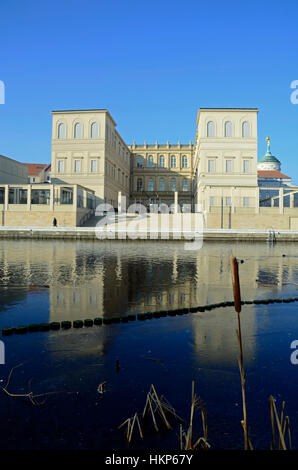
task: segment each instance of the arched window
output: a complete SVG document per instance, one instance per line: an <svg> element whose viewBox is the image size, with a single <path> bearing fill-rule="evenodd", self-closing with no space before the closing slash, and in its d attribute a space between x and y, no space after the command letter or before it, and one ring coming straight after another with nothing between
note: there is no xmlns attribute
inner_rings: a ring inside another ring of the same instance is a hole
<svg viewBox="0 0 298 470"><path fill-rule="evenodd" d="M188 191L188 181L185 177L182 182L182 191Z"/></svg>
<svg viewBox="0 0 298 470"><path fill-rule="evenodd" d="M76 123L74 127L74 138L77 139L81 139L82 137L82 127L81 123Z"/></svg>
<svg viewBox="0 0 298 470"><path fill-rule="evenodd" d="M153 155L149 155L148 160L148 166L150 167L154 167L154 162Z"/></svg>
<svg viewBox="0 0 298 470"><path fill-rule="evenodd" d="M187 168L188 164L188 160L186 155L185 154L182 158L182 168Z"/></svg>
<svg viewBox="0 0 298 470"><path fill-rule="evenodd" d="M153 192L154 190L154 183L152 178L151 177L148 181L148 190L149 192Z"/></svg>
<svg viewBox="0 0 298 470"><path fill-rule="evenodd" d="M209 121L207 124L207 137L215 137L215 126L213 121Z"/></svg>
<svg viewBox="0 0 298 470"><path fill-rule="evenodd" d="M171 157L171 168L175 168L176 166L176 157L177 156L173 155Z"/></svg>
<svg viewBox="0 0 298 470"><path fill-rule="evenodd" d="M91 138L94 139L98 138L99 136L99 127L97 122L93 122L91 125Z"/></svg>
<svg viewBox="0 0 298 470"><path fill-rule="evenodd" d="M165 179L163 178L162 177L159 181L159 191L165 191Z"/></svg>
<svg viewBox="0 0 298 470"><path fill-rule="evenodd" d="M176 180L177 179L173 178L171 180L171 191L176 191Z"/></svg>
<svg viewBox="0 0 298 470"><path fill-rule="evenodd" d="M164 155L161 155L160 158L160 167L164 168L165 166L165 159Z"/></svg>
<svg viewBox="0 0 298 470"><path fill-rule="evenodd" d="M250 136L250 126L249 122L245 121L244 121L242 125L242 137L245 138L249 138Z"/></svg>
<svg viewBox="0 0 298 470"><path fill-rule="evenodd" d="M139 155L137 157L137 167L139 168L143 168L144 164L144 161L143 156Z"/></svg>
<svg viewBox="0 0 298 470"><path fill-rule="evenodd" d="M60 123L58 126L58 139L65 139L66 137L66 127L64 123Z"/></svg>
<svg viewBox="0 0 298 470"><path fill-rule="evenodd" d="M224 129L225 137L232 137L232 123L230 121L226 121L228 122L225 122L225 127Z"/></svg>
<svg viewBox="0 0 298 470"><path fill-rule="evenodd" d="M137 190L138 192L142 192L143 190L143 182L142 178L138 178L137 181Z"/></svg>

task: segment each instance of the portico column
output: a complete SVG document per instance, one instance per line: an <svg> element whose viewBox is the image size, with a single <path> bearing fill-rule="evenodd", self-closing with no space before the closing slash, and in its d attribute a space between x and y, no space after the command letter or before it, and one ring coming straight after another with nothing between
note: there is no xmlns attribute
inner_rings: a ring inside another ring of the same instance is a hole
<svg viewBox="0 0 298 470"><path fill-rule="evenodd" d="M86 208L87 208L87 190L85 189L83 189L83 207Z"/></svg>
<svg viewBox="0 0 298 470"><path fill-rule="evenodd" d="M53 212L54 208L54 185L51 185L50 188L50 210L52 210Z"/></svg>
<svg viewBox="0 0 298 470"><path fill-rule="evenodd" d="M260 211L260 209L259 198L260 198L259 193L259 187L256 188L255 199L255 212L257 215Z"/></svg>
<svg viewBox="0 0 298 470"><path fill-rule="evenodd" d="M30 211L31 209L31 185L30 183L27 187L27 210Z"/></svg>
<svg viewBox="0 0 298 470"><path fill-rule="evenodd" d="M290 193L290 208L293 208L294 206L294 194Z"/></svg>
<svg viewBox="0 0 298 470"><path fill-rule="evenodd" d="M74 185L73 188L73 211L75 211L76 213L77 207L77 201L78 193L78 189L77 185Z"/></svg>
<svg viewBox="0 0 298 470"><path fill-rule="evenodd" d="M122 195L122 193L120 190L118 193L118 213L122 213L126 212L126 197Z"/></svg>
<svg viewBox="0 0 298 470"><path fill-rule="evenodd" d="M235 187L232 187L231 190L231 213L235 213Z"/></svg>
<svg viewBox="0 0 298 470"><path fill-rule="evenodd" d="M174 196L174 213L178 213L178 193L179 192L175 191Z"/></svg>
<svg viewBox="0 0 298 470"><path fill-rule="evenodd" d="M5 210L8 210L9 193L9 185L6 185L5 188L5 192L4 207Z"/></svg>
<svg viewBox="0 0 298 470"><path fill-rule="evenodd" d="M61 189L61 185L59 185L58 188L57 193L58 191L58 204L61 205L61 191L62 193Z"/></svg>
<svg viewBox="0 0 298 470"><path fill-rule="evenodd" d="M279 209L280 214L283 214L284 210L284 202L283 198L284 194L284 190L285 189L281 188L279 190L279 207L280 211Z"/></svg>
<svg viewBox="0 0 298 470"><path fill-rule="evenodd" d="M122 195L121 191L118 191L118 213L121 213L122 212L122 208L121 199Z"/></svg>

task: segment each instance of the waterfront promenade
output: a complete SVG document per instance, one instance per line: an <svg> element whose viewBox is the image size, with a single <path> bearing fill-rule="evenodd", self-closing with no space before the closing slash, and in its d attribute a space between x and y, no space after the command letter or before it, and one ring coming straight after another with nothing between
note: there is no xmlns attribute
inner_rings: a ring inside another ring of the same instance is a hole
<svg viewBox="0 0 298 470"><path fill-rule="evenodd" d="M7 239L52 239L75 240L95 240L99 242L119 240L128 241L146 241L155 240L167 242L168 241L191 241L195 239L202 239L205 241L242 241L257 242L261 241L268 242L298 242L298 231L288 230L273 230L217 229L207 229L202 232L202 237L198 232L190 231L178 231L174 230L164 231L146 231L138 230L134 231L124 230L103 230L97 227L26 227L22 228L18 227L0 227L0 238Z"/></svg>

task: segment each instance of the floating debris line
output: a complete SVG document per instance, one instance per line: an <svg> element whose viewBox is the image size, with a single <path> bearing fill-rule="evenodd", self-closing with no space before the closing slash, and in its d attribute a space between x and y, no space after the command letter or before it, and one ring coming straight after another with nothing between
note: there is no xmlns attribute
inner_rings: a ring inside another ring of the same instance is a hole
<svg viewBox="0 0 298 470"><path fill-rule="evenodd" d="M14 334L23 334L29 332L37 332L55 330L64 330L69 329L72 327L78 329L85 327L86 328L96 325L96 326L109 325L117 323L126 323L137 320L142 321L150 319L155 319L170 316L176 316L199 312L203 312L226 307L234 307L235 305L234 301L219 302L221 303L171 310L167 310L134 314L129 314L124 316L104 317L97 317L93 319L88 318L84 320L65 321L57 322L57 321L46 323L23 325L12 327L6 327L2 328L2 335L6 336ZM287 303L298 302L298 297L294 298L284 298L262 299L258 299L250 301L241 301L241 305L248 305L253 304L257 305L262 304Z"/></svg>

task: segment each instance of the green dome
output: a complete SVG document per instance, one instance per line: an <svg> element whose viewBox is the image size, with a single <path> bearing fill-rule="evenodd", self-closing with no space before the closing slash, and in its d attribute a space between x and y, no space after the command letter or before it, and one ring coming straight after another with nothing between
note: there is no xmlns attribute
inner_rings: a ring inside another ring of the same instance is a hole
<svg viewBox="0 0 298 470"><path fill-rule="evenodd" d="M276 157L272 155L270 151L269 152L267 151L266 153L259 162L261 163L265 162L269 162L280 163L280 162Z"/></svg>
<svg viewBox="0 0 298 470"><path fill-rule="evenodd" d="M268 137L267 140L267 151L266 153L259 162L262 163L267 162L280 163L280 162L276 157L271 154L270 147L270 142Z"/></svg>

